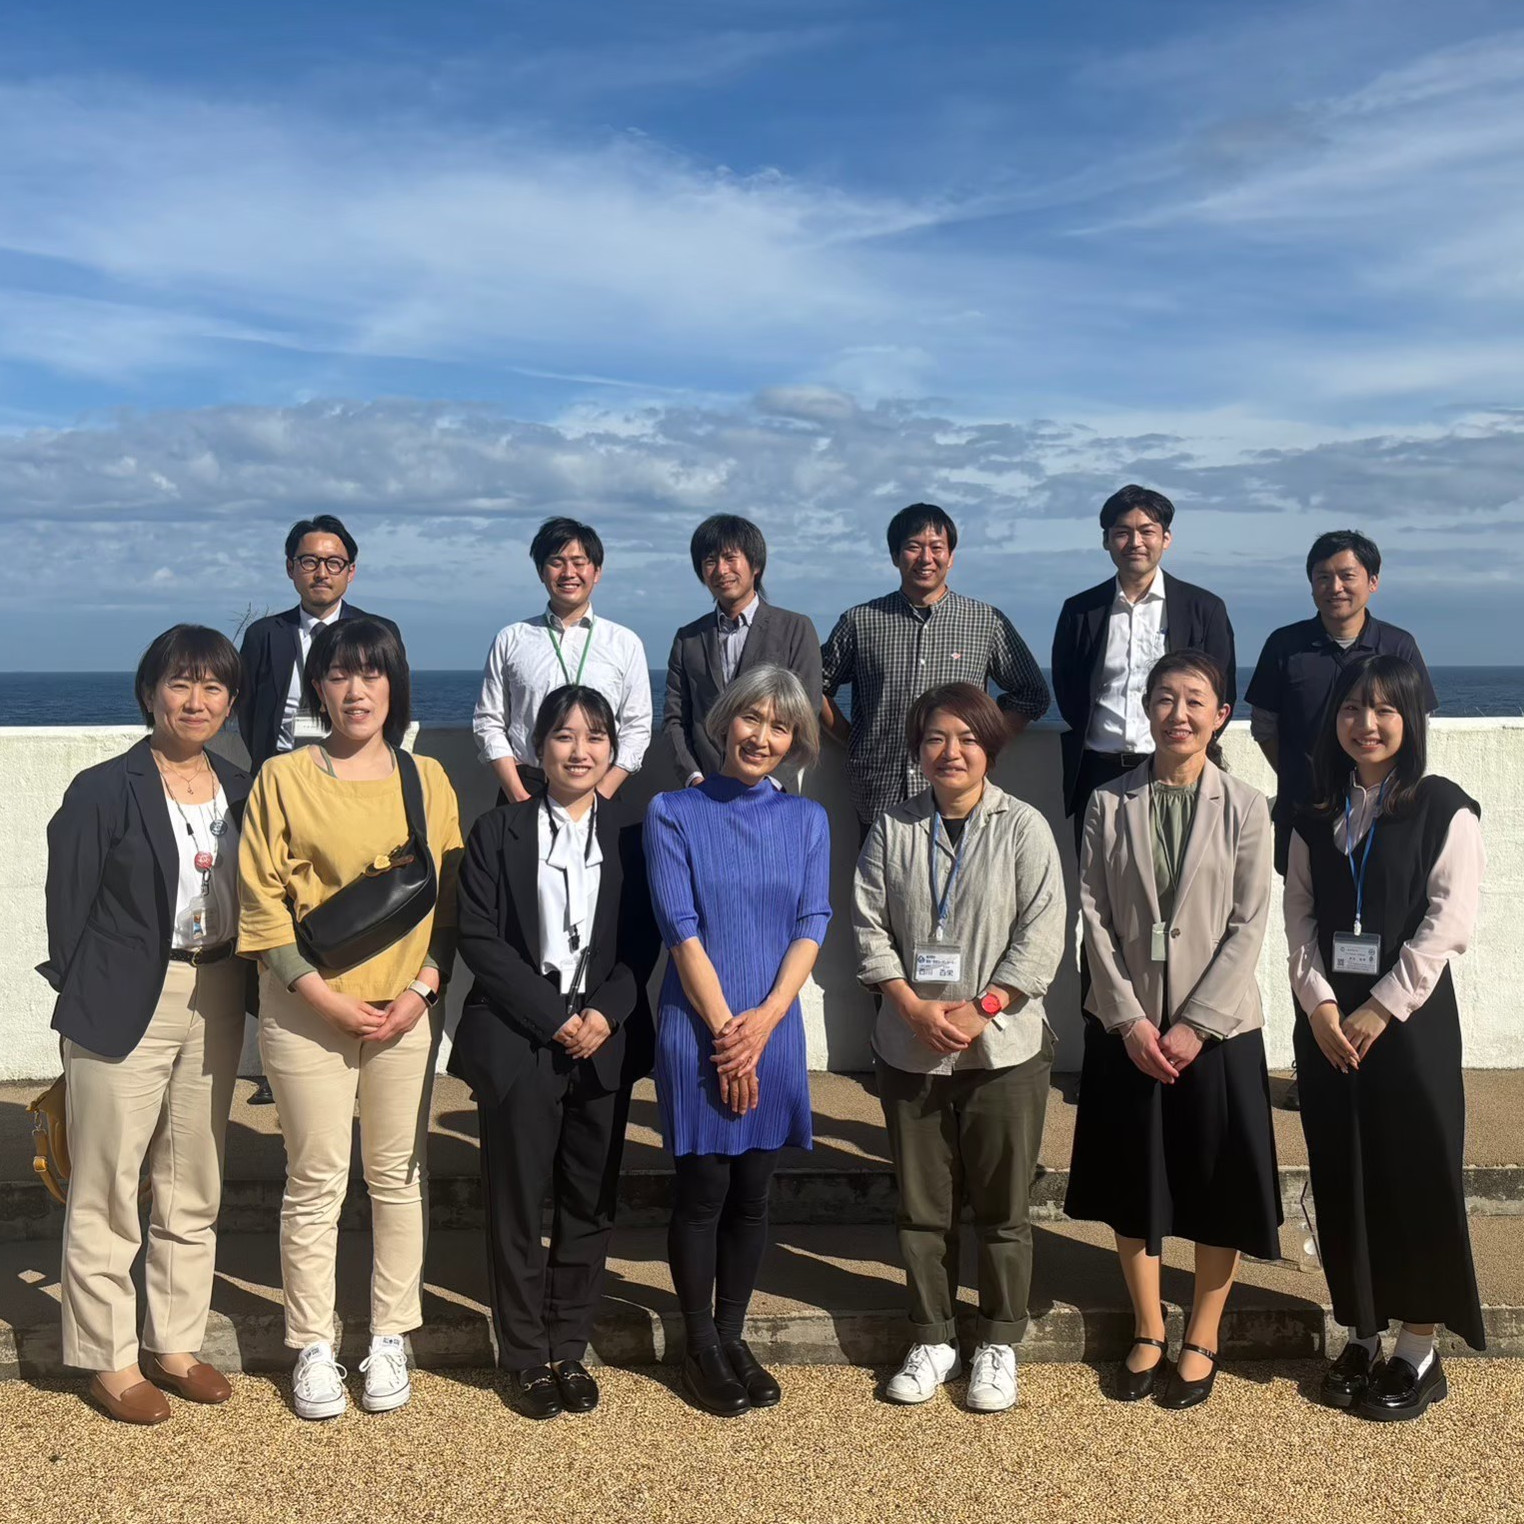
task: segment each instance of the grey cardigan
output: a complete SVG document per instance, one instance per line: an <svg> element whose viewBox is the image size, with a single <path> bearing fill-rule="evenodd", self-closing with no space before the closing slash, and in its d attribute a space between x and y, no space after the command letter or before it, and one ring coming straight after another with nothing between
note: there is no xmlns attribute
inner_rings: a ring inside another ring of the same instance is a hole
<svg viewBox="0 0 1524 1524"><path fill-rule="evenodd" d="M1092 981L1085 1007L1112 1031L1141 1018L1161 1025L1167 966L1172 1020L1182 1020L1206 1034L1226 1039L1264 1026L1256 968L1270 913L1273 843L1267 799L1258 790L1207 762L1201 777L1194 819L1181 864L1168 940L1168 964L1151 961L1151 928L1160 918L1155 879L1149 794L1150 764L1146 763L1092 794L1085 821L1080 886L1083 935Z"/></svg>
<svg viewBox="0 0 1524 1524"><path fill-rule="evenodd" d="M936 892L940 893L953 864L953 852L944 832L933 839L935 800L930 788L880 815L872 825L859 858L854 882L853 915L860 983L870 987L894 979L907 979L920 997L951 1001L978 998L992 983L1014 988L1026 996L987 1024L984 1033L959 1055L938 1055L917 1039L889 1001L882 1004L873 1033L873 1048L885 1063L911 1073L946 1073L965 1068L1005 1068L1025 1061L1040 1051L1046 1022L1043 999L1059 967L1068 917L1060 861L1051 830L1039 812L989 782L965 829L962 865L949 904L947 939L961 946L963 981L947 986L917 986L912 979L915 945L932 937L936 913L930 859L937 853Z"/></svg>

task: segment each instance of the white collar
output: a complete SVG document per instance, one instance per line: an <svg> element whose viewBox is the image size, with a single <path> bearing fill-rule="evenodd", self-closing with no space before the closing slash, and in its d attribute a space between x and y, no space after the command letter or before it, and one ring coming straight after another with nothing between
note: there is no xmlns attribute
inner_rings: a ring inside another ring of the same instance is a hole
<svg viewBox="0 0 1524 1524"><path fill-rule="evenodd" d="M751 601L733 617L725 614L716 602L717 620L721 629L749 628L753 621L760 601L760 595L754 592Z"/></svg>
<svg viewBox="0 0 1524 1524"><path fill-rule="evenodd" d="M302 606L298 605L299 625L302 633L310 635L318 626L332 624L339 618L343 608L342 598L328 613L322 616L313 616Z"/></svg>
<svg viewBox="0 0 1524 1524"><path fill-rule="evenodd" d="M1119 577L1114 578L1115 593L1114 600L1114 607L1130 607L1137 608L1149 603L1165 602L1164 575L1162 568L1156 568L1155 574L1148 590L1135 602L1128 599L1123 591Z"/></svg>
<svg viewBox="0 0 1524 1524"><path fill-rule="evenodd" d="M544 617L548 628L564 633L569 628L554 611L551 605L547 603ZM591 628L594 622L592 607L589 605L586 613L572 627Z"/></svg>

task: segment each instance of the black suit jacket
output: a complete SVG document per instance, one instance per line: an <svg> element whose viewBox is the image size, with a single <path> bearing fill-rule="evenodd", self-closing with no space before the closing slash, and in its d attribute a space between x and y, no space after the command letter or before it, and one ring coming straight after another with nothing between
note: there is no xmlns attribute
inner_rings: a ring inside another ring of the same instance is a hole
<svg viewBox="0 0 1524 1524"><path fill-rule="evenodd" d="M277 750L286 701L299 651L299 606L257 620L248 627L241 646L242 680L236 708L238 727L250 757L250 770L255 773ZM402 637L394 621L369 613L346 602L341 603L339 619L373 618Z"/></svg>
<svg viewBox="0 0 1524 1524"><path fill-rule="evenodd" d="M672 745L681 782L685 783L695 771L709 777L721 771L723 756L704 730L704 722L724 686L715 610L678 629L669 657L663 727ZM768 663L784 667L800 678L813 709L819 713L822 692L822 657L820 640L810 617L770 605L762 599L748 634L736 675Z"/></svg>
<svg viewBox="0 0 1524 1524"><path fill-rule="evenodd" d="M483 1104L499 1105L567 1018L558 984L540 971L541 943L537 902L539 799L496 807L479 818L468 837L458 885L458 948L474 977L452 1045L448 1070L466 1081ZM605 1090L614 1090L649 1072L654 1058L654 1030L646 988L661 946L647 886L640 820L618 804L605 801L598 804L597 833L603 856L584 1004L603 1013L614 1030L590 1061Z"/></svg>
<svg viewBox="0 0 1524 1524"><path fill-rule="evenodd" d="M169 959L179 867L175 829L161 779L145 738L122 755L81 771L73 780L49 825L46 888L48 959L37 968L57 993L52 1028L92 1052L115 1059L131 1052L143 1037L161 993ZM208 750L235 822L240 825L251 784L250 774Z"/></svg>
<svg viewBox="0 0 1524 1524"><path fill-rule="evenodd" d="M1116 593L1115 577L1069 598L1062 607L1055 631L1052 653L1052 685L1057 706L1069 729L1062 737L1063 791L1066 813L1073 814L1081 759L1105 656L1109 613ZM1164 574L1166 651L1199 650L1214 658L1225 669L1227 684L1226 702L1231 706L1236 702L1236 656L1233 632L1225 604L1215 594L1168 574Z"/></svg>

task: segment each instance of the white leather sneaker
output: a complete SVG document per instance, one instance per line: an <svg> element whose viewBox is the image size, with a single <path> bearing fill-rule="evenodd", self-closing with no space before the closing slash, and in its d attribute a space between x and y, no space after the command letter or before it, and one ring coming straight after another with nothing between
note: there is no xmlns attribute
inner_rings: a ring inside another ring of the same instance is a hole
<svg viewBox="0 0 1524 1524"><path fill-rule="evenodd" d="M1007 1410L1015 1404L1017 1395L1016 1359L1014 1349L1007 1344L981 1344L976 1349L971 1363L966 1405L973 1412L995 1412Z"/></svg>
<svg viewBox="0 0 1524 1524"><path fill-rule="evenodd" d="M298 1356L293 1377L293 1403L296 1414L305 1419L326 1419L342 1415L347 1405L347 1394L343 1383L348 1371L336 1363L331 1344L322 1341L306 1346Z"/></svg>
<svg viewBox="0 0 1524 1524"><path fill-rule="evenodd" d="M961 1374L961 1362L957 1349L952 1343L938 1344L917 1344L911 1347L900 1370L886 1385L885 1394L890 1401L908 1405L921 1403L930 1399L940 1385Z"/></svg>
<svg viewBox="0 0 1524 1524"><path fill-rule="evenodd" d="M360 1405L367 1411L374 1413L390 1411L407 1403L412 1395L405 1346L402 1336L372 1336L368 1357L359 1366L366 1379Z"/></svg>

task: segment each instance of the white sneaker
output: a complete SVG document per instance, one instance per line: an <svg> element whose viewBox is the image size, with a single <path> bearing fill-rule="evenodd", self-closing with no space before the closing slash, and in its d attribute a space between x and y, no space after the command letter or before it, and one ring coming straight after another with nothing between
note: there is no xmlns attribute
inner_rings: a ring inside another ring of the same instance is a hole
<svg viewBox="0 0 1524 1524"><path fill-rule="evenodd" d="M295 1412L302 1418L315 1420L340 1416L347 1406L347 1394L343 1383L348 1371L336 1363L331 1345L323 1340L304 1347L298 1356L293 1377L293 1396Z"/></svg>
<svg viewBox="0 0 1524 1524"><path fill-rule="evenodd" d="M911 1347L900 1370L887 1384L884 1395L891 1401L907 1405L921 1403L930 1399L940 1385L960 1374L961 1361L955 1345L949 1343L939 1344L917 1344Z"/></svg>
<svg viewBox="0 0 1524 1524"><path fill-rule="evenodd" d="M1002 1344L980 1344L974 1351L965 1405L973 1412L999 1412L1010 1408L1016 1403L1017 1385L1015 1352L1011 1346Z"/></svg>
<svg viewBox="0 0 1524 1524"><path fill-rule="evenodd" d="M390 1411L406 1404L412 1395L405 1346L401 1336L372 1336L368 1357L358 1367L366 1377L361 1404L366 1411L374 1413Z"/></svg>

